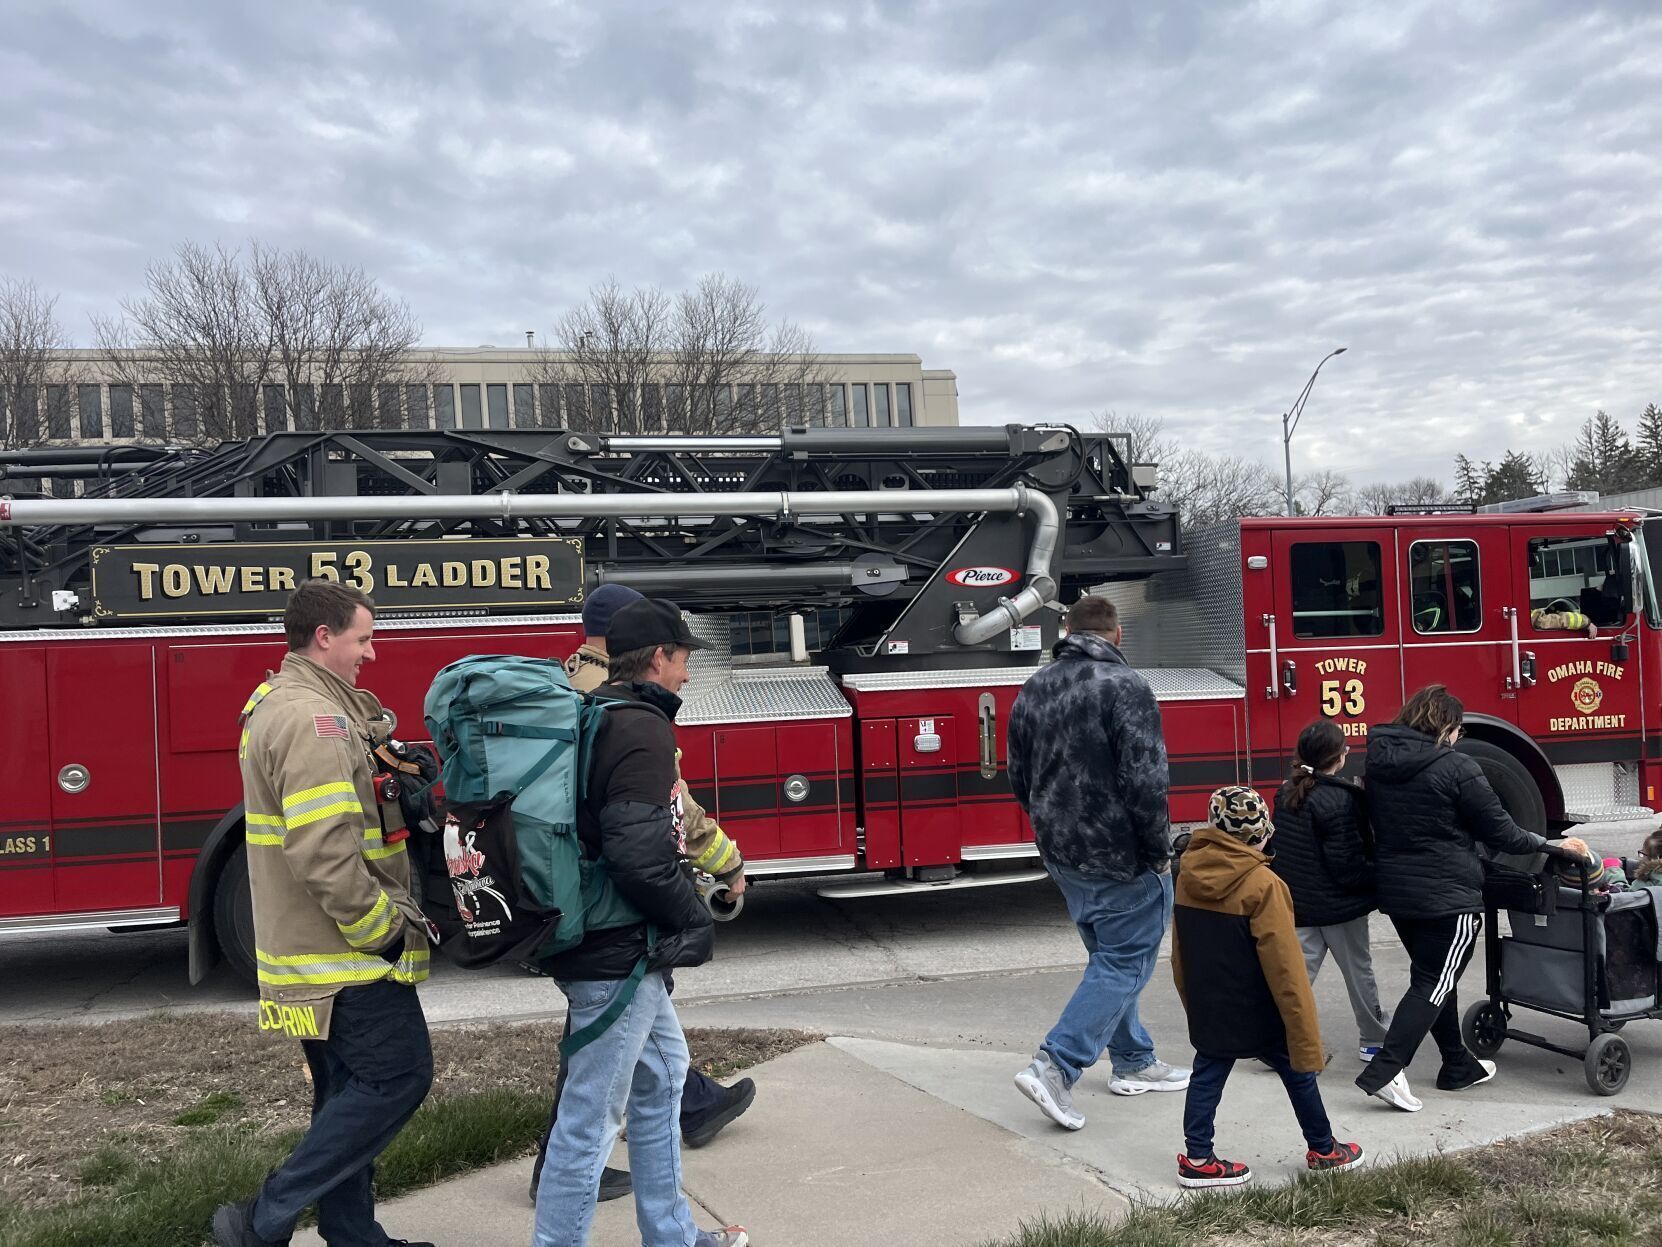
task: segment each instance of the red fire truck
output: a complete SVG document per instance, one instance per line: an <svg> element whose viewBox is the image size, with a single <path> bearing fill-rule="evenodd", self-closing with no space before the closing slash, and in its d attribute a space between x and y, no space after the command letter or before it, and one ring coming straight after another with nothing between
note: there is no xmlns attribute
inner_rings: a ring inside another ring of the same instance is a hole
<svg viewBox="0 0 1662 1247"><path fill-rule="evenodd" d="M0 460L10 477L76 484L82 496L0 499L0 751L12 780L0 826L0 932L190 923L193 981L221 954L249 974L252 956L235 746L237 708L283 650L276 617L297 578L338 575L376 596L378 661L364 676L414 740L422 737L421 697L443 663L484 650L564 657L582 640L576 608L595 585L615 581L678 600L714 648L696 660L679 731L686 780L745 850L752 877L866 875L821 889L839 896L1039 878L1031 835L1003 776L1003 727L1013 698L1057 637L1058 604L1100 584L1121 604L1129 652L1159 693L1171 758L1173 823L1198 822L1212 787L1236 781L1272 788L1302 725L1326 714L1356 738L1394 713L1407 689L1442 680L1467 701L1473 751L1517 817L1539 827L1652 801L1657 781L1656 706L1644 700L1643 673L1662 669L1644 523L1638 514L1435 515L1363 520L1256 520L1186 535L1110 439L1053 427L944 430L791 429L769 438L614 437L552 430L286 433L200 452L25 451ZM1596 620L1582 632L1550 627L1570 607Z"/></svg>

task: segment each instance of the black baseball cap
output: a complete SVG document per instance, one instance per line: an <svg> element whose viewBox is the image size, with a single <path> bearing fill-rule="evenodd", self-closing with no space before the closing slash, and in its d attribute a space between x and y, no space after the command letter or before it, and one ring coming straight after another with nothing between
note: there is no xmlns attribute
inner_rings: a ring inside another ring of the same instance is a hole
<svg viewBox="0 0 1662 1247"><path fill-rule="evenodd" d="M643 598L619 607L611 618L606 636L608 652L614 656L656 646L675 646L695 650L710 649L709 643L694 638L676 604L663 599Z"/></svg>

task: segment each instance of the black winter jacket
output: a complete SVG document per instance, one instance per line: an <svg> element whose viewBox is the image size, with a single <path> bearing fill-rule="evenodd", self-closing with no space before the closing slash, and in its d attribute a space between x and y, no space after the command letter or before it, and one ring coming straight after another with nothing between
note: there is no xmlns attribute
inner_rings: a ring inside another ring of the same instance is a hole
<svg viewBox="0 0 1662 1247"><path fill-rule="evenodd" d="M1147 681L1127 664L1116 646L1091 633L1066 636L1054 649L1055 661L1034 673L1014 702L1008 728L1008 776L1016 799L1032 821L1040 854L1048 862L1108 880L1127 881L1150 869L1162 869L1169 863L1168 768L1158 703Z"/></svg>
<svg viewBox="0 0 1662 1247"><path fill-rule="evenodd" d="M588 797L578 810L578 833L588 856L600 859L618 890L658 931L648 966L653 971L703 964L713 953L713 918L696 891L684 859L684 832L675 765L675 744L671 720L681 701L656 685L607 686L596 696L629 704L609 711L597 738L590 773ZM602 980L628 977L646 946L646 924L589 932L577 947L541 961L544 972L562 980Z"/></svg>
<svg viewBox="0 0 1662 1247"><path fill-rule="evenodd" d="M1366 915L1375 908L1371 841L1363 792L1357 784L1334 776L1316 775L1315 785L1297 810L1289 809L1278 791L1274 809L1274 853L1270 868L1287 883L1292 897L1296 924L1301 927L1338 925Z"/></svg>
<svg viewBox="0 0 1662 1247"><path fill-rule="evenodd" d="M1480 842L1496 853L1533 853L1546 843L1542 836L1519 827L1508 815L1475 760L1412 729L1393 724L1371 728L1367 758L1367 795L1376 848L1376 885L1380 910L1391 917L1432 918L1482 911L1482 868L1476 847Z"/></svg>

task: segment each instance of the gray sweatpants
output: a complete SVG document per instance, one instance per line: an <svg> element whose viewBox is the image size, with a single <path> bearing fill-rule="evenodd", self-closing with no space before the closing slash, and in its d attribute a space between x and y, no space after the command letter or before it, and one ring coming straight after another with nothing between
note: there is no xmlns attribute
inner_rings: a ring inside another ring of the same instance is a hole
<svg viewBox="0 0 1662 1247"><path fill-rule="evenodd" d="M1375 1046L1383 1044L1391 1019L1381 1006L1373 969L1369 941L1369 917L1365 915L1349 922L1337 925L1300 927L1296 929L1304 955L1308 976L1313 985L1328 953L1331 952L1345 982L1354 1016L1358 1025L1360 1046Z"/></svg>

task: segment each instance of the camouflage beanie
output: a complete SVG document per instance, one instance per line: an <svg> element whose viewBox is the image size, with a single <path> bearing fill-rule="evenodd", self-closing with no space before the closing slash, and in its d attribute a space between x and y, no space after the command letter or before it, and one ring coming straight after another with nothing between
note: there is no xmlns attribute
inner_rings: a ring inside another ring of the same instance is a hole
<svg viewBox="0 0 1662 1247"><path fill-rule="evenodd" d="M1274 830L1267 807L1262 797L1254 789L1238 786L1218 788L1211 796L1209 806L1209 820L1218 830L1251 846L1259 845L1269 838Z"/></svg>

